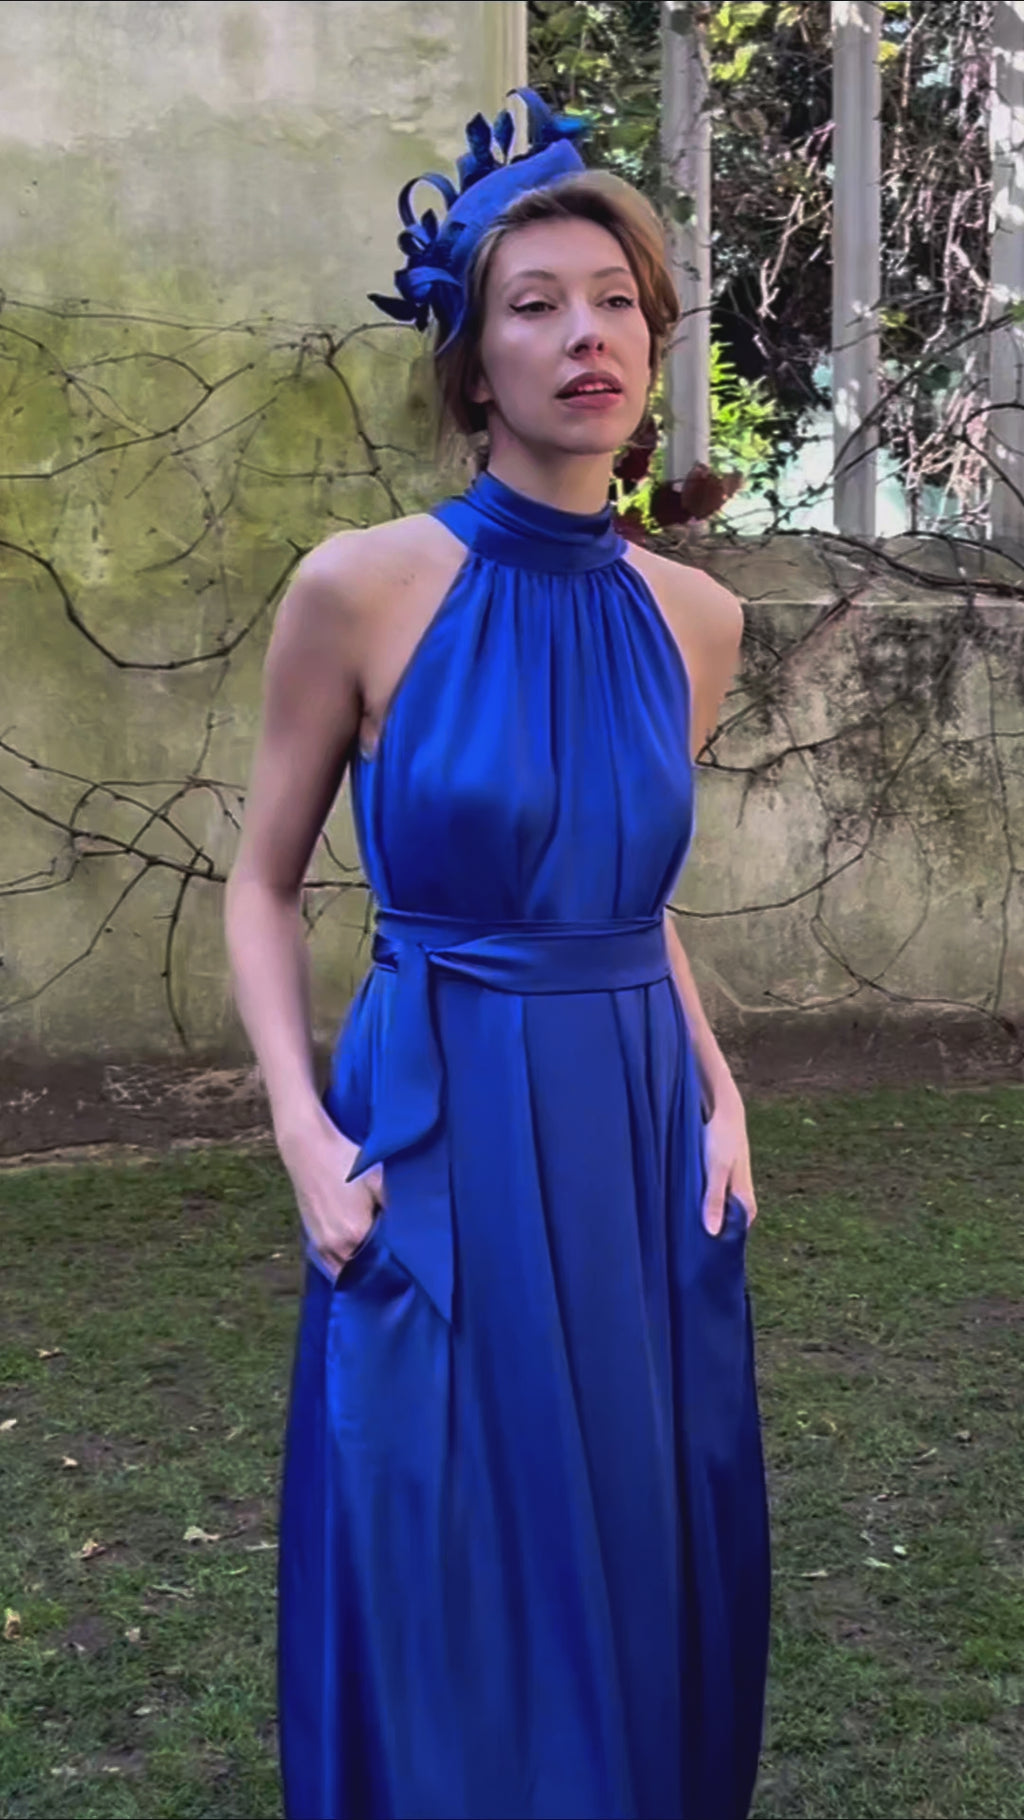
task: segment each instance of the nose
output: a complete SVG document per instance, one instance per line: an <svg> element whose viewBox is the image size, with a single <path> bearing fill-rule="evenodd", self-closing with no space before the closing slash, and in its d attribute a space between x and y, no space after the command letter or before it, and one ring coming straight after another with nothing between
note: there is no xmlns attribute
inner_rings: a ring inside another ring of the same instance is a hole
<svg viewBox="0 0 1024 1820"><path fill-rule="evenodd" d="M605 347L604 326L596 316L589 305L583 305L575 314L569 326L569 352L574 355L587 351L596 351Z"/></svg>

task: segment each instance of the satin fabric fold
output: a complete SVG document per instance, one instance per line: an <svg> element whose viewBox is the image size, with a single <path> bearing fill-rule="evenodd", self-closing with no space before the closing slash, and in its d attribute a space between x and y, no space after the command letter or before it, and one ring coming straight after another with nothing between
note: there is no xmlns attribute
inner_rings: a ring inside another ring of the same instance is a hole
<svg viewBox="0 0 1024 1820"><path fill-rule="evenodd" d="M437 1038L431 988L432 975L462 979L485 989L521 994L623 990L665 979L670 971L661 916L599 924L517 924L495 929L450 918L428 918L385 908L379 913L373 948L374 965L395 976L387 1042L374 1079L364 1078L375 1051L361 1026L367 1002L362 998L337 1047L325 1103L336 1124L361 1145L348 1176L350 1180L377 1164L387 1162L387 1230L390 1249L420 1283L443 1318L451 1321L454 1280L449 1157L444 1115L445 1066Z"/></svg>
<svg viewBox="0 0 1024 1820"><path fill-rule="evenodd" d="M695 833L688 671L658 606L606 514L572 515L523 497L485 474L465 496L435 508L467 553L394 694L374 757L354 762L353 807L362 858L378 909L372 964L340 1031L324 1106L360 1150L353 1173L382 1164L385 1210L335 1282L311 1261L303 1300L286 1440L280 1540L279 1675L282 1766L287 1820L746 1820L760 1744L768 1633L768 1522L745 1267L746 1210L731 1196L720 1236L704 1230L705 1128L692 1036L668 965L661 915Z"/></svg>

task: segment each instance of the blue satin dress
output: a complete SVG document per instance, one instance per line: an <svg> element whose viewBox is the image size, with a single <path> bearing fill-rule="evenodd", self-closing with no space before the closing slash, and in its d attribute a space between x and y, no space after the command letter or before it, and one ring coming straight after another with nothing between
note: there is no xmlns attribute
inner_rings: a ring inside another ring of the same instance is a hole
<svg viewBox="0 0 1024 1820"><path fill-rule="evenodd" d="M606 512L576 515L528 499L487 474L434 511L466 548L463 564L401 679L373 758L354 757L353 802L362 859L378 908L372 966L341 1029L324 1102L335 1124L362 1147L352 1173L382 1161L386 1210L335 1282L309 1258L287 1432L281 1525L279 1675L282 1762L288 1820L597 1820L598 1816L742 1820L751 1801L760 1741L768 1630L768 1527L745 1270L746 1212L731 1196L720 1237L703 1228L704 1120L691 1040L665 948L662 914L693 836L688 676L674 637Z"/></svg>

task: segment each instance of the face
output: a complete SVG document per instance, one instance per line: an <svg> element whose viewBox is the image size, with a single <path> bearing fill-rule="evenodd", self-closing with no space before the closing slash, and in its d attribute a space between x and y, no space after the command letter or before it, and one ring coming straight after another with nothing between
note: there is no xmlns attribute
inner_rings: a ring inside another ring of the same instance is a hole
<svg viewBox="0 0 1024 1820"><path fill-rule="evenodd" d="M479 374L473 401L487 405L492 450L498 439L510 438L532 448L544 447L569 454L607 454L628 440L644 413L650 380L650 334L640 305L638 285L619 240L599 224L575 218L530 223L510 232L496 246L487 275Z"/></svg>

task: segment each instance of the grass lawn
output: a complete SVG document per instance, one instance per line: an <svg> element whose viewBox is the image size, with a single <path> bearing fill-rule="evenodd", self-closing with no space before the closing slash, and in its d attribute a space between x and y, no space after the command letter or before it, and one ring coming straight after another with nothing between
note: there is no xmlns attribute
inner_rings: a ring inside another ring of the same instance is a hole
<svg viewBox="0 0 1024 1820"><path fill-rule="evenodd" d="M1015 1820L1024 1804L1024 1092L1005 1086L978 1092L919 1090L756 1104L748 1108L761 1218L750 1252L774 1518L775 1623L769 1721L755 1814L762 1820ZM273 1155L219 1151L178 1154L164 1161L0 1173L0 1610L0 1815L14 1819L278 1815L273 1675L276 1480L299 1277L288 1183Z"/></svg>

